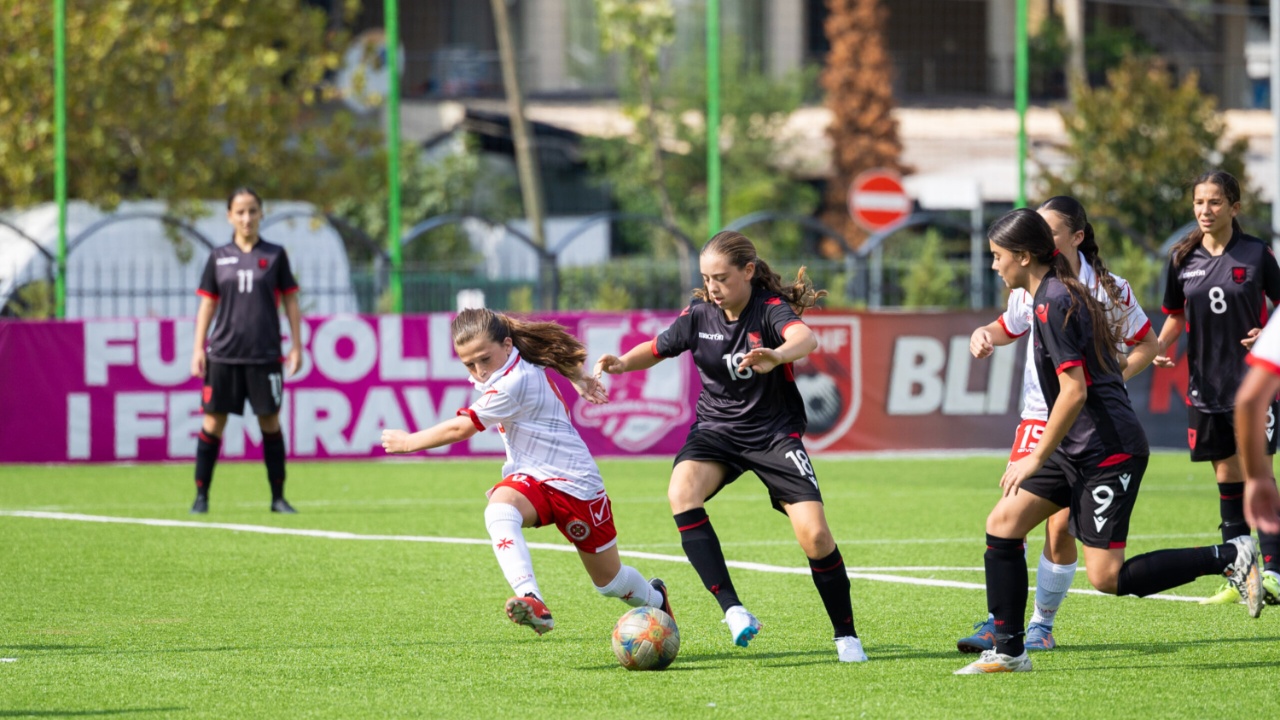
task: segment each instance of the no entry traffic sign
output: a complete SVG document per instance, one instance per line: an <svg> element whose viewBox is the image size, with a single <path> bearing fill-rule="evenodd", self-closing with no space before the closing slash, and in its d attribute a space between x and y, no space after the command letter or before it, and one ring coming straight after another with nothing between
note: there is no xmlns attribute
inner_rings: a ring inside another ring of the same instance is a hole
<svg viewBox="0 0 1280 720"><path fill-rule="evenodd" d="M905 191L898 174L888 169L878 168L860 173L851 185L848 202L851 218L860 226L869 232L876 232L899 222L910 214L913 205Z"/></svg>

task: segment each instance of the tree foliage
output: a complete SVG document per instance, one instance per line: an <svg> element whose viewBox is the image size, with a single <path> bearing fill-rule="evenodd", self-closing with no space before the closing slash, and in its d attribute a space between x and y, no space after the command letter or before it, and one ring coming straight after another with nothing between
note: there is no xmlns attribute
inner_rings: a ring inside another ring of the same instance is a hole
<svg viewBox="0 0 1280 720"><path fill-rule="evenodd" d="M1154 251L1172 232L1192 220L1191 181L1210 169L1223 169L1239 178L1244 190L1246 215L1255 204L1245 173L1246 139L1227 140L1225 123L1213 98L1201 94L1194 73L1179 83L1164 66L1155 61L1130 57L1108 73L1106 87L1081 88L1075 106L1061 111L1068 142L1058 149L1067 157L1062 168L1040 166L1043 197L1064 194L1076 197L1088 209L1102 253L1113 270L1130 281L1143 299L1152 300L1163 258L1154 258Z"/></svg>
<svg viewBox="0 0 1280 720"><path fill-rule="evenodd" d="M329 31L327 13L301 0L67 0L68 195L109 207L123 199L156 198L174 201L221 197L236 184L252 184L267 197L302 198L322 205L358 190L364 176L381 170L381 131L348 112L323 105L333 92L324 82L326 74L338 68L346 36ZM5 56L0 69L0 193L4 206L22 206L52 199L54 163L53 2L0 0L0 43ZM358 9L358 0L344 0L348 13Z"/></svg>
<svg viewBox="0 0 1280 720"><path fill-rule="evenodd" d="M629 74L622 88L623 112L633 122L634 130L624 137L593 140L588 146L594 173L609 186L623 211L662 218L695 239L708 237L706 170L708 139L705 117L707 94L704 58L695 54L662 75L657 75L659 53L674 37L667 23L671 4L664 0L636 4L652 7L647 10L614 0L598 0L603 45L619 53ZM721 117L722 187L725 218L733 219L761 209L806 215L813 212L818 196L810 186L791 177L779 159L786 156L788 143L781 132L788 118L803 100L806 77L800 74L777 81L745 68L740 46L732 41L724 43L722 64L735 75L721 86ZM759 228L750 234L763 255L797 255L802 236L796 227L779 225L770 232ZM624 249L669 257L674 244L659 231L638 238L633 236L624 240Z"/></svg>
<svg viewBox="0 0 1280 720"><path fill-rule="evenodd" d="M859 173L874 168L903 169L899 160L902 150L896 121L893 117L892 65L883 40L888 13L879 0L826 0L829 11L825 31L831 47L821 80L832 117L827 133L832 143L832 175L825 200L823 221L841 232L856 246L867 236L849 217L847 199L850 186Z"/></svg>

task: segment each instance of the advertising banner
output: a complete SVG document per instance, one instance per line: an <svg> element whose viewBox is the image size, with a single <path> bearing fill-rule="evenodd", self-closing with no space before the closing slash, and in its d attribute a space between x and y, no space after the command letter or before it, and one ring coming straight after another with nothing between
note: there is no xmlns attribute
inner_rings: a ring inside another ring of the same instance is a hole
<svg viewBox="0 0 1280 720"><path fill-rule="evenodd" d="M0 462L93 462L185 460L193 457L201 416L200 382L189 374L194 320L138 319L0 323ZM819 337L820 349L795 365L796 378L810 418L806 443L814 453L1008 448L1017 424L1026 340L1001 348L990 358L975 361L967 351L970 332L997 316L989 313L808 313L804 318ZM379 438L383 428L421 429L452 416L473 401L475 393L453 351L449 330L450 314L306 317L302 328L303 368L286 382L281 419L291 458L350 458L383 456ZM592 451L601 456L675 455L684 441L701 383L688 353L646 371L607 377L611 402L602 406L588 405L554 372L578 429ZM1172 370L1149 369L1129 384L1130 395L1154 447L1185 447L1186 364ZM590 363L604 353L618 354L655 336L675 318L675 312L557 313L539 316L562 323L587 345ZM262 436L250 412L249 421L233 415L222 440L223 458L260 458ZM502 454L501 437L486 431L463 443L429 452L433 455L455 457Z"/></svg>

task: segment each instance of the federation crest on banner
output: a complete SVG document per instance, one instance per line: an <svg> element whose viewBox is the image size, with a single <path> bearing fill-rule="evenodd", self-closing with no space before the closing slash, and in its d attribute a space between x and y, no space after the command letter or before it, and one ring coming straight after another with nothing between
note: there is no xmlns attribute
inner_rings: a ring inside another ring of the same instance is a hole
<svg viewBox="0 0 1280 720"><path fill-rule="evenodd" d="M692 409L688 399L692 374L686 358L666 360L647 370L603 376L609 388L610 403L601 406L579 401L573 408L573 420L580 426L597 429L620 449L630 452L642 452L656 444L675 427L684 427L692 417ZM652 340L668 326L667 322L650 315L601 319L585 319L578 325L578 336L585 343L591 361L606 353L620 356L638 344Z"/></svg>
<svg viewBox="0 0 1280 720"><path fill-rule="evenodd" d="M797 386L804 400L808 423L804 443L810 451L824 450L845 436L854 424L861 404L861 371L862 367L860 321L858 317L812 315L803 319L819 339L819 348L794 366Z"/></svg>

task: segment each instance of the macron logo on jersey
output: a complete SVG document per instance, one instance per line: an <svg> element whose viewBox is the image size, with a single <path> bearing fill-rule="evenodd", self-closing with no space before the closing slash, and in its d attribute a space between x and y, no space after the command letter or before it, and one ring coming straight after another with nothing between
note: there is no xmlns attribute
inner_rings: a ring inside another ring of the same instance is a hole
<svg viewBox="0 0 1280 720"><path fill-rule="evenodd" d="M216 265L221 266L223 265L236 264L239 262L239 258L233 257L225 257L216 259Z"/></svg>
<svg viewBox="0 0 1280 720"><path fill-rule="evenodd" d="M717 333L711 333L699 332L698 335L700 339L719 341L725 340L725 336L721 334Z"/></svg>
<svg viewBox="0 0 1280 720"><path fill-rule="evenodd" d="M1202 269L1192 270L1186 271L1179 275L1179 279L1185 279L1195 277L1202 277L1206 275L1206 271Z"/></svg>

